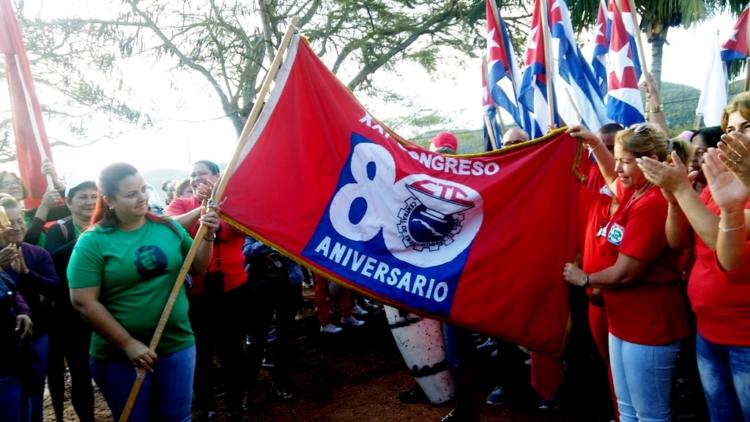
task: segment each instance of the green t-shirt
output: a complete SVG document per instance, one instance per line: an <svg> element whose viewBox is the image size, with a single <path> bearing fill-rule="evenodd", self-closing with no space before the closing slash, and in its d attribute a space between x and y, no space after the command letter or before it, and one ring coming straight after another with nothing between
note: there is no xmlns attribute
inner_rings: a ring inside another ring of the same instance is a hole
<svg viewBox="0 0 750 422"><path fill-rule="evenodd" d="M182 227L170 220L179 234L162 224L147 220L143 227L128 232L115 228L96 227L83 233L77 241L67 268L70 289L100 287L99 300L119 323L135 338L148 346L185 256L192 245L192 239ZM178 297L157 349L157 353L168 353L180 350L193 344L194 340L188 316L188 300L184 286ZM95 331L91 344L91 355L101 359L107 359L123 357L123 352Z"/></svg>

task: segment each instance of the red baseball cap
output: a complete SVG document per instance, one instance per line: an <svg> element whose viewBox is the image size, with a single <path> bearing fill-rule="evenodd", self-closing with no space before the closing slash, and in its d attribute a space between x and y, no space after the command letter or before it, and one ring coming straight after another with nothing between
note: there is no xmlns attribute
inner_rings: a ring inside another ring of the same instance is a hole
<svg viewBox="0 0 750 422"><path fill-rule="evenodd" d="M436 151L441 148L449 148L454 151L458 151L458 141L455 135L447 131L438 133L435 137L433 137L430 143L430 151Z"/></svg>

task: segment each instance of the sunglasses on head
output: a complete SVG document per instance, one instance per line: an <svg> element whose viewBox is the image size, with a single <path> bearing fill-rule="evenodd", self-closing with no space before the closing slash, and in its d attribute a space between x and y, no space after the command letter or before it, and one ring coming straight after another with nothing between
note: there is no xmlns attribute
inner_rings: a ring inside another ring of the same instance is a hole
<svg viewBox="0 0 750 422"><path fill-rule="evenodd" d="M632 125L629 127L633 132L638 134L650 132L652 131L652 127L647 123L639 123Z"/></svg>

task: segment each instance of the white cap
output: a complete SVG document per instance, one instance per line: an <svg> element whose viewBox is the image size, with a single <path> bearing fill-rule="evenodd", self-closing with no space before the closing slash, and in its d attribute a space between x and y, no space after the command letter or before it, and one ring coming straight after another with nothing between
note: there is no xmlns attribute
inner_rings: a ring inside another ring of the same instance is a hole
<svg viewBox="0 0 750 422"><path fill-rule="evenodd" d="M93 183L96 187L96 183L94 179L81 177L73 177L67 184L65 188L65 198L69 198L68 197L71 191L76 188L85 183Z"/></svg>

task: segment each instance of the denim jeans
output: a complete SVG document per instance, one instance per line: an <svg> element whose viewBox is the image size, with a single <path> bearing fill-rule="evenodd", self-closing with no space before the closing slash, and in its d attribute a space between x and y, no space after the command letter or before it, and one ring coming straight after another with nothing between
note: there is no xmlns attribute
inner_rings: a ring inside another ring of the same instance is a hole
<svg viewBox="0 0 750 422"><path fill-rule="evenodd" d="M195 345L172 353L159 355L154 371L146 375L130 417L132 421L182 422L191 420L191 403L196 354ZM115 420L119 419L136 376L136 372L131 362L126 359L103 360L91 357L91 372L107 402Z"/></svg>
<svg viewBox="0 0 750 422"><path fill-rule="evenodd" d="M620 417L620 422L635 422L642 421L647 422L670 421L670 399L673 377L680 348L680 341L665 345L643 345L625 341L609 333L609 348L611 369Z"/></svg>
<svg viewBox="0 0 750 422"><path fill-rule="evenodd" d="M710 416L712 422L750 422L750 347L716 345L705 339L698 333L696 337L696 349L699 372Z"/></svg>
<svg viewBox="0 0 750 422"><path fill-rule="evenodd" d="M44 334L31 341L31 344L34 355L33 361L35 366L34 371L37 377L35 391L24 392L24 403L30 406L30 409L24 409L24 412L30 411L32 421L43 421L43 399L45 380L47 372L48 363L49 339L47 334Z"/></svg>
<svg viewBox="0 0 750 422"><path fill-rule="evenodd" d="M25 422L30 421L31 417L30 410L29 399L22 394L22 388L20 376L0 375L0 422ZM21 400L25 400L25 405Z"/></svg>

